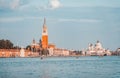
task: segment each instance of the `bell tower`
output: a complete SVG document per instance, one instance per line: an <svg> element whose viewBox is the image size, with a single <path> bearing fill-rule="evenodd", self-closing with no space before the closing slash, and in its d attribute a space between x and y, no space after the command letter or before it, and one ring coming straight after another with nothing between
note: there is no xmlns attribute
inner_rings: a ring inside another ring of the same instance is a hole
<svg viewBox="0 0 120 78"><path fill-rule="evenodd" d="M43 49L47 49L48 47L48 33L46 23L46 19L44 17L44 22L42 30L42 47Z"/></svg>

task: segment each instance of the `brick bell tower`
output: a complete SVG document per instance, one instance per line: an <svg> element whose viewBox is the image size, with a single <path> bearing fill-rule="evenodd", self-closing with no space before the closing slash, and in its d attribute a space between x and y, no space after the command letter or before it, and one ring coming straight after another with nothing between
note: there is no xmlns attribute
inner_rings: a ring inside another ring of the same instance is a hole
<svg viewBox="0 0 120 78"><path fill-rule="evenodd" d="M43 49L47 49L48 47L48 33L46 23L46 19L44 17L44 22L42 30L42 47Z"/></svg>

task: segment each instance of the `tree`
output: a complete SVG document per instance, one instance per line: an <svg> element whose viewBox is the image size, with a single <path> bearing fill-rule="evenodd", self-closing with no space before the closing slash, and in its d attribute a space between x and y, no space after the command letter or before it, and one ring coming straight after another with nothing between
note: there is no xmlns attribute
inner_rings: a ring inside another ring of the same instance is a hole
<svg viewBox="0 0 120 78"><path fill-rule="evenodd" d="M18 46L14 46L13 49L20 49L22 48Z"/></svg>
<svg viewBox="0 0 120 78"><path fill-rule="evenodd" d="M27 47L26 45L26 49L31 51L31 46L29 44Z"/></svg>
<svg viewBox="0 0 120 78"><path fill-rule="evenodd" d="M13 48L13 44L10 40L6 40L2 39L1 41L0 39L0 49L12 49Z"/></svg>

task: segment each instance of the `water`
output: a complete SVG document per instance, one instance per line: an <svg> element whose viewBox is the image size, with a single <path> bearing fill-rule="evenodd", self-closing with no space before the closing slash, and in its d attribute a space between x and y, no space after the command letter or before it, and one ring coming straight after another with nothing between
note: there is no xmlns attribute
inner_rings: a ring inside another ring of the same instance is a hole
<svg viewBox="0 0 120 78"><path fill-rule="evenodd" d="M80 58L72 57L53 57L45 58L42 60L39 58L0 58L0 78L120 78L120 57L116 56L111 56L101 57L103 58L93 56L91 57L78 57Z"/></svg>

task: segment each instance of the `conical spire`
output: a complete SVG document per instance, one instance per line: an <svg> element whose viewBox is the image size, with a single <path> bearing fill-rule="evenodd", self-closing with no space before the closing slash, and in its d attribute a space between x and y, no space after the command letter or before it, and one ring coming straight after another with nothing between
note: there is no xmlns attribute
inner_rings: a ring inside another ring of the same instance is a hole
<svg viewBox="0 0 120 78"><path fill-rule="evenodd" d="M44 22L43 27L47 26L46 25L46 18L44 18Z"/></svg>
<svg viewBox="0 0 120 78"><path fill-rule="evenodd" d="M42 34L47 35L47 28L46 23L46 19L44 17L44 22L42 32Z"/></svg>
<svg viewBox="0 0 120 78"><path fill-rule="evenodd" d="M33 37L33 44L35 44L35 39Z"/></svg>
<svg viewBox="0 0 120 78"><path fill-rule="evenodd" d="M46 18L44 18L44 24L46 24Z"/></svg>

